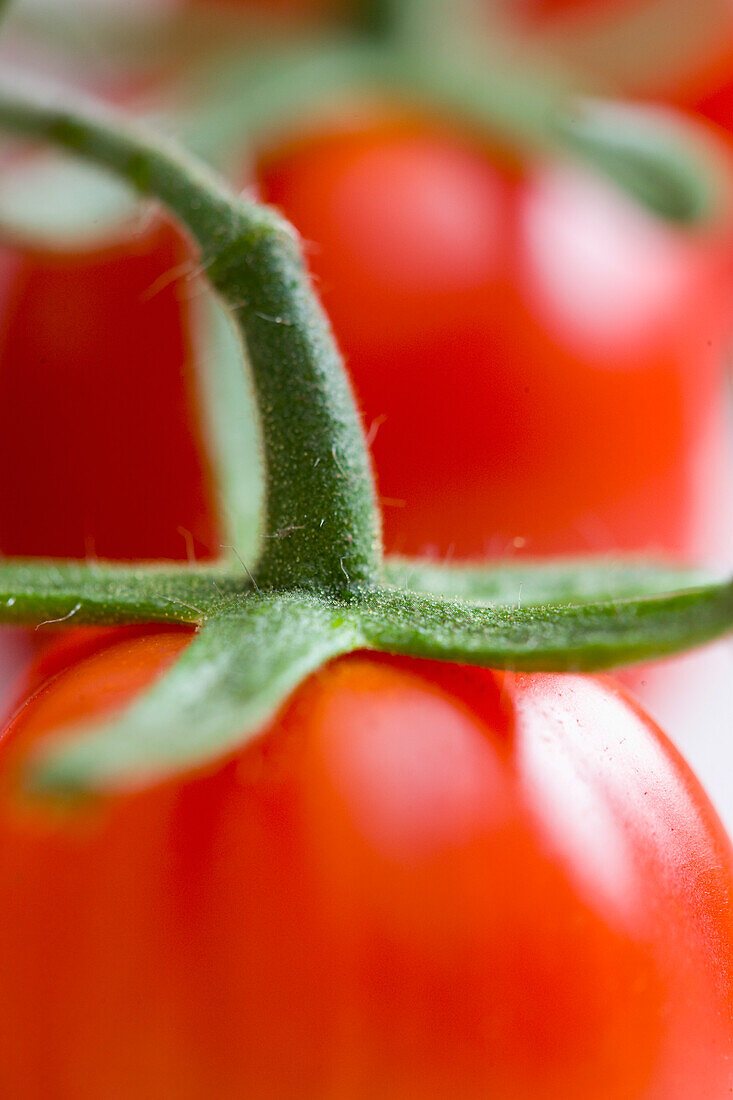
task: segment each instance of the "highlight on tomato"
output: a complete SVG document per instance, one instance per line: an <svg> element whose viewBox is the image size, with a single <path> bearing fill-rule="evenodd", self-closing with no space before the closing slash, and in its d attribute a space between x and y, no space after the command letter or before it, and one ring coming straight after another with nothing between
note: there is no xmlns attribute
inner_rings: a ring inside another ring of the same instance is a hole
<svg viewBox="0 0 733 1100"><path fill-rule="evenodd" d="M13 777L26 754L66 723L117 708L163 670L187 642L185 633L119 637L78 660L62 649L1 740L0 849L0 1049L4 1086L17 1099L96 1100L101 1096L241 1097L307 1096L473 1097L679 1100L722 1095L730 1082L733 951L733 861L728 841L698 783L661 733L611 681L575 676L501 674L425 661L357 655L332 662L300 687L262 738L210 772L64 809L21 796Z"/></svg>

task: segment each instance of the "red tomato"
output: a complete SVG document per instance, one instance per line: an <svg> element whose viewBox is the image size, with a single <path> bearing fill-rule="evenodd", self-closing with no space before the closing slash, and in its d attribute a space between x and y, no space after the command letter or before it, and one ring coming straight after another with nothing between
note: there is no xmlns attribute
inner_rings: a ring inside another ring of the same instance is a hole
<svg viewBox="0 0 733 1100"><path fill-rule="evenodd" d="M181 293L182 280L172 277L190 257L189 247L169 225L158 222L106 244L65 251L35 251L4 245L0 251L0 403L13 413L0 436L0 552L10 555L97 556L117 559L211 557L219 550L208 471L203 460L192 383L191 309Z"/></svg>
<svg viewBox="0 0 733 1100"><path fill-rule="evenodd" d="M514 164L476 140L424 123L394 118L308 136L261 159L259 180L263 197L281 208L302 232L315 278L346 356L373 439L389 549L463 556L507 553L517 546L535 553L587 550L657 551L692 556L720 549L725 532L720 503L730 497L721 371L731 298L731 226L683 229L658 221L607 182L579 168L537 161Z"/></svg>
<svg viewBox="0 0 733 1100"><path fill-rule="evenodd" d="M726 1092L733 1053L733 855L697 781L660 733L620 691L604 681L576 676L512 676L427 662L356 655L333 663L302 685L262 739L213 772L67 811L23 801L13 781L18 761L34 742L56 735L58 725L116 707L168 664L186 641L178 633L118 642L57 674L22 709L4 737L0 805L0 1052L4 1089L17 1100L97 1100L102 1096L265 1098L341 1096L405 1098L500 1097L504 1100L684 1100Z"/></svg>

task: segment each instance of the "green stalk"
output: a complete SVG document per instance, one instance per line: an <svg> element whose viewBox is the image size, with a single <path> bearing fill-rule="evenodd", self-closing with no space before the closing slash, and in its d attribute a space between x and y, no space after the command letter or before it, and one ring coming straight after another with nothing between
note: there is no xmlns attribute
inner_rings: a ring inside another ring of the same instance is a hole
<svg viewBox="0 0 733 1100"><path fill-rule="evenodd" d="M216 176L178 150L129 127L124 130L102 114L81 104L60 107L36 94L21 94L6 83L0 84L0 125L20 135L45 139L121 176L144 194L159 198L191 233L201 249L201 262L212 285L233 313L246 346L256 388L264 442L266 470L266 530L254 581L262 588L344 591L375 582L381 557L378 510L366 445L353 394L328 322L305 273L295 231L274 210L233 198Z"/></svg>

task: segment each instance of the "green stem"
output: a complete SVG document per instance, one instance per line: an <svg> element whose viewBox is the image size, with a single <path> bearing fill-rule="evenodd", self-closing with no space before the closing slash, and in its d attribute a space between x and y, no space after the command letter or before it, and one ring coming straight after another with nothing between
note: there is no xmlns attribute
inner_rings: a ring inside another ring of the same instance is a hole
<svg viewBox="0 0 733 1100"><path fill-rule="evenodd" d="M143 193L159 198L192 234L200 247L202 268L235 317L247 349L255 381L263 433L266 468L266 531L255 578L259 587L326 589L337 591L375 582L381 555L375 491L363 433L353 395L325 315L308 282L294 231L273 209L235 199L217 178L179 150L130 127L124 129L85 106L61 107L34 94L22 94L6 82L0 85L0 126L22 136L45 139L123 177Z"/></svg>

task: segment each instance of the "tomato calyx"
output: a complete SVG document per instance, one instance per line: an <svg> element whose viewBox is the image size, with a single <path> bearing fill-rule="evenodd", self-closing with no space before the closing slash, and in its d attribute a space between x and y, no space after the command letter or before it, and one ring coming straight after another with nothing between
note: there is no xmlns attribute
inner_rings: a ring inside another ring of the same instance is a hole
<svg viewBox="0 0 733 1100"><path fill-rule="evenodd" d="M0 619L22 623L63 622L108 624L150 621L196 625L198 635L169 673L120 716L93 731L74 729L31 762L29 780L34 787L64 793L116 788L201 767L240 747L268 724L281 704L305 677L333 657L358 650L445 660L488 667L534 670L596 669L675 651L727 631L733 622L733 585L703 582L697 573L616 562L581 562L453 570L404 560L386 561L378 585L336 593L303 590L263 590L227 566L208 570L150 566L142 568L30 562L0 565ZM685 591L664 595L681 583Z"/></svg>
<svg viewBox="0 0 733 1100"><path fill-rule="evenodd" d="M21 93L0 87L0 125L19 135L46 139L111 171L165 203L199 245L203 270L230 313L246 346L259 406L266 468L266 518L259 556L248 566L234 550L211 567L156 565L130 566L11 560L0 563L0 621L31 624L175 622L197 626L197 636L171 669L124 713L93 729L71 730L30 763L29 780L44 791L89 791L128 785L207 765L260 731L302 679L332 657L359 649L524 670L594 669L671 653L722 634L733 627L733 582L707 580L698 573L619 562L573 562L458 570L416 562L383 560L376 496L363 430L348 381L326 319L305 274L294 231L271 209L234 197L214 175L181 151L88 108L66 109L33 93ZM223 485L224 511L235 533L245 521L237 485Z"/></svg>

